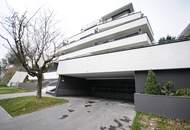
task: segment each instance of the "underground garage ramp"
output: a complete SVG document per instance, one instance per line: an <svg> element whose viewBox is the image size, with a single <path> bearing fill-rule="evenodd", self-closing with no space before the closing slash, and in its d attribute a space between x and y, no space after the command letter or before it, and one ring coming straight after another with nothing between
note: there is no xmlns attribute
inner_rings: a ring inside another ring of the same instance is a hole
<svg viewBox="0 0 190 130"><path fill-rule="evenodd" d="M129 100L127 101L132 101L134 100L135 86L135 80L133 79L97 79L99 80L93 79L95 80L88 80L88 87L90 87L91 91L91 96L99 97L104 98L120 99Z"/></svg>

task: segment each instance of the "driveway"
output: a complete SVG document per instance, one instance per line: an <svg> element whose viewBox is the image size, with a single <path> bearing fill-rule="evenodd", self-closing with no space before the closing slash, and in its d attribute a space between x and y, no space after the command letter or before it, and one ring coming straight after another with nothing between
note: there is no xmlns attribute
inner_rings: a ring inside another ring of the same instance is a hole
<svg viewBox="0 0 190 130"><path fill-rule="evenodd" d="M131 126L134 115L135 117L134 105L129 103L125 103L120 101L116 101L100 99L86 98L88 97L82 98L83 97L78 98L74 97L65 97L65 99L69 100L69 103L52 107L28 114L20 116L6 120L0 120L0 130L53 130L51 129L58 130L129 130Z"/></svg>

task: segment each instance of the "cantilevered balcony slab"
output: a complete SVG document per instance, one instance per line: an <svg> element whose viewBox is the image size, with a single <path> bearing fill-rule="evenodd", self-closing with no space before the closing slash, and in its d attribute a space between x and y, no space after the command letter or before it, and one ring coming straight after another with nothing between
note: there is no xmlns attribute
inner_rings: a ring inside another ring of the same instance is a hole
<svg viewBox="0 0 190 130"><path fill-rule="evenodd" d="M115 39L129 35L133 34L139 31L139 29L140 29L142 33L147 33L151 41L153 40L153 34L148 21L146 17L144 17L142 18L137 20L120 26L104 31L88 37L86 38L73 43L65 46L58 50L58 53L66 53L71 52L82 49L89 47L94 46L95 42L101 42L106 41L110 39Z"/></svg>
<svg viewBox="0 0 190 130"><path fill-rule="evenodd" d="M91 47L77 51L60 56L59 59L60 60L70 59L75 58L94 55L100 54L103 54L113 52L125 50L133 48L137 48L145 46L151 45L151 42L147 34L145 34L147 33L143 34L126 38L103 44Z"/></svg>
<svg viewBox="0 0 190 130"><path fill-rule="evenodd" d="M133 21L142 17L144 15L140 12L136 12L136 13L129 14L128 16L121 18L108 22L101 24L98 25L90 29L75 35L69 38L68 39L69 42L71 42L79 40L84 37L89 36L96 33L94 32L96 31L101 32L115 27L119 26L128 22L129 22Z"/></svg>
<svg viewBox="0 0 190 130"><path fill-rule="evenodd" d="M68 37L68 41L69 43L80 40L81 38L89 36L93 34L95 34L95 32L97 28L97 26L96 26L92 28L83 32L77 34L69 38Z"/></svg>
<svg viewBox="0 0 190 130"><path fill-rule="evenodd" d="M86 74L84 75L88 76L88 74L92 76L93 74L98 76L98 74L110 73L123 72L139 71L143 70L147 70L154 69L152 70L174 69L181 69L190 68L190 62L189 58L190 54L190 41L183 41L185 42L171 43L172 44L158 45L154 46L135 49L118 52L111 53L99 55L80 58L68 60L60 61L58 67L57 71L59 75L65 75L74 76Z"/></svg>
<svg viewBox="0 0 190 130"><path fill-rule="evenodd" d="M103 24L101 24L97 26L97 30L100 32L113 28L119 26L123 24L125 24L132 21L139 19L143 17L143 14L141 12L137 12L135 13L129 14L129 15L122 18L117 19Z"/></svg>

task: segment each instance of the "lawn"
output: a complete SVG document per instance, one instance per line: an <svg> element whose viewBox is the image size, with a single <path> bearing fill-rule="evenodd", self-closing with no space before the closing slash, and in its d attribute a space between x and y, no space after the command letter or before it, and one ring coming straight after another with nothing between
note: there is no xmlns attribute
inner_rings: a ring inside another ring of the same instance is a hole
<svg viewBox="0 0 190 130"><path fill-rule="evenodd" d="M0 106L1 106L12 116L16 116L24 114L33 112L41 109L46 108L50 106L61 104L68 102L67 100L55 98L49 97L41 97L43 98L39 100L39 99L37 100L35 96L26 96L24 97L19 97L15 98L7 99L0 100Z"/></svg>
<svg viewBox="0 0 190 130"><path fill-rule="evenodd" d="M149 130L153 129L158 130L190 130L190 121L184 121L177 119L171 119L163 117L157 116L156 115L143 113L137 112L136 116L133 122L132 129L133 130Z"/></svg>
<svg viewBox="0 0 190 130"><path fill-rule="evenodd" d="M31 90L21 88L11 87L4 86L0 86L0 94L4 94L13 93L19 93L26 92L30 92Z"/></svg>

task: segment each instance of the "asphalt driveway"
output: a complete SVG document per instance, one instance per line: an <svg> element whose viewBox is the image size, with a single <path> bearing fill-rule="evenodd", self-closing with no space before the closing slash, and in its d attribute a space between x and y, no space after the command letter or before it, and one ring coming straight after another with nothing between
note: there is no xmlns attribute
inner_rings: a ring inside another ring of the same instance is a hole
<svg viewBox="0 0 190 130"><path fill-rule="evenodd" d="M132 121L135 115L134 106L133 104L117 101L108 100L100 99L84 98L68 97L64 99L69 99L69 103L52 107L28 114L9 119L2 120L1 118L0 123L0 130L129 130L131 127Z"/></svg>

